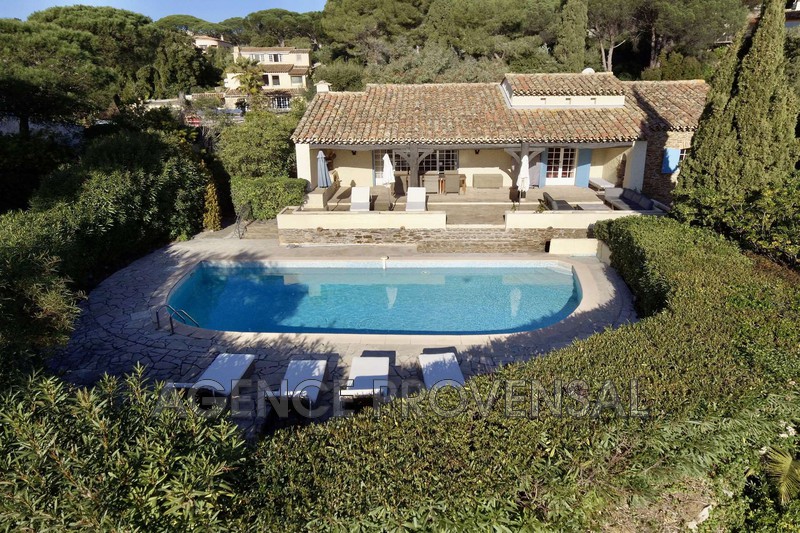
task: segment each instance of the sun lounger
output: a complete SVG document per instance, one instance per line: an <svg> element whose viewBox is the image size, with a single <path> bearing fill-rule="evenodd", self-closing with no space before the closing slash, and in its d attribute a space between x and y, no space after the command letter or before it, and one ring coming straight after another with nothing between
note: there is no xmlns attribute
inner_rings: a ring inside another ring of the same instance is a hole
<svg viewBox="0 0 800 533"><path fill-rule="evenodd" d="M423 378L426 388L430 390L446 386L451 386L462 387L465 382L464 377L454 353L450 352L446 353L424 354L419 355L419 361L423 376Z"/></svg>
<svg viewBox="0 0 800 533"><path fill-rule="evenodd" d="M199 397L212 396L230 397L232 392L236 389L238 383L253 366L256 356L252 354L236 354L224 353L217 356L209 366L194 383L178 383L168 382L165 386L165 390L174 389L190 389Z"/></svg>
<svg viewBox="0 0 800 533"><path fill-rule="evenodd" d="M351 198L350 211L361 212L370 211L370 187L351 187Z"/></svg>
<svg viewBox="0 0 800 533"><path fill-rule="evenodd" d="M342 388L340 392L340 399L350 399L367 398L386 395L388 390L388 383L389 361L389 357L359 357L352 360L350 371L346 387Z"/></svg>
<svg viewBox="0 0 800 533"><path fill-rule="evenodd" d="M316 403L324 377L327 361L323 360L293 360L289 364L278 391L269 391L268 393L280 398L299 398L312 406Z"/></svg>
<svg viewBox="0 0 800 533"><path fill-rule="evenodd" d="M422 212L426 211L426 189L423 187L409 187L408 189L406 203L406 211L411 212Z"/></svg>

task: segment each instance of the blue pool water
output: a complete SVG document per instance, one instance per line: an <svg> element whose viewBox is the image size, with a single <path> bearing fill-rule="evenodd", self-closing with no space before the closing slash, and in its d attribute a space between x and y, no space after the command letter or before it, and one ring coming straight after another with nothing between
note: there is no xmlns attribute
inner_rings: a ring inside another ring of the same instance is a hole
<svg viewBox="0 0 800 533"><path fill-rule="evenodd" d="M201 262L173 291L169 298L170 306L187 311L203 328L228 331L254 332L426 334L465 334L518 332L541 328L562 320L576 308L580 300L580 288L569 269L548 266L500 267L454 267L428 266L421 268L348 267L344 268L275 268L256 263L218 264Z"/></svg>

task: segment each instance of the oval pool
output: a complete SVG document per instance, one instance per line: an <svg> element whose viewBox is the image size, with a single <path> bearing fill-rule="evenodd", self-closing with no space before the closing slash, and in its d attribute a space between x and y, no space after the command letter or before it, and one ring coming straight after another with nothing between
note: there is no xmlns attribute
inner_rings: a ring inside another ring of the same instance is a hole
<svg viewBox="0 0 800 533"><path fill-rule="evenodd" d="M172 307L185 311L203 328L222 331L290 333L435 334L490 334L520 332L546 327L563 319L576 309L581 299L580 286L570 267L556 262L472 263L434 262L409 262L400 266L395 262L385 269L374 261L370 263L347 262L273 264L244 262L236 263L201 262L172 290L168 302Z"/></svg>

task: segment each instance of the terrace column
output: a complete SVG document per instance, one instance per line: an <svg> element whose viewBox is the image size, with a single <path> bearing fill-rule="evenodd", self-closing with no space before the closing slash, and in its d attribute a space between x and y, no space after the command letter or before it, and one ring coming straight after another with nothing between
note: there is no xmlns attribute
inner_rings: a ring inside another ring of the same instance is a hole
<svg viewBox="0 0 800 533"><path fill-rule="evenodd" d="M311 149L309 144L296 144L295 147L296 154L297 176L299 178L307 181L306 190L310 190L317 185L312 164Z"/></svg>
<svg viewBox="0 0 800 533"><path fill-rule="evenodd" d="M420 186L419 179L419 151L417 145L409 145L409 155L408 159L409 169L409 186L413 186L416 187Z"/></svg>

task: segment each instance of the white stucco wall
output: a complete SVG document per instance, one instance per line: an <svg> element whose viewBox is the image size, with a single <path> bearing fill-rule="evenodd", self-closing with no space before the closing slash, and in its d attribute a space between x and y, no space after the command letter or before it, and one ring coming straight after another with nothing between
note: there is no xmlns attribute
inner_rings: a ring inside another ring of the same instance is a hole
<svg viewBox="0 0 800 533"><path fill-rule="evenodd" d="M643 185L645 167L647 150L647 141L635 141L628 154L626 170L623 187L632 189L641 192Z"/></svg>
<svg viewBox="0 0 800 533"><path fill-rule="evenodd" d="M512 171L513 158L503 150L481 149L477 155L471 148L467 150L459 150L459 173L465 174L467 187L472 187L473 183L472 180L474 174L495 174L500 173L503 177L503 185L509 187L513 184Z"/></svg>
<svg viewBox="0 0 800 533"><path fill-rule="evenodd" d="M617 168L622 158L630 149L629 147L612 147L614 148L596 149L592 150L592 159L590 171L590 178L601 178L611 182L615 182L617 175Z"/></svg>
<svg viewBox="0 0 800 533"><path fill-rule="evenodd" d="M295 146L297 170L297 177L305 180L310 183L307 187L309 190L317 187L317 175L315 165L311 162L315 163L315 159L313 159L310 145L306 144L296 144ZM316 150L313 150L313 156L316 157Z"/></svg>
<svg viewBox="0 0 800 533"><path fill-rule="evenodd" d="M333 167L337 172L343 186L347 187L352 186L373 186L372 150L359 150L354 153L350 150L336 150L332 152L337 156L333 160Z"/></svg>

